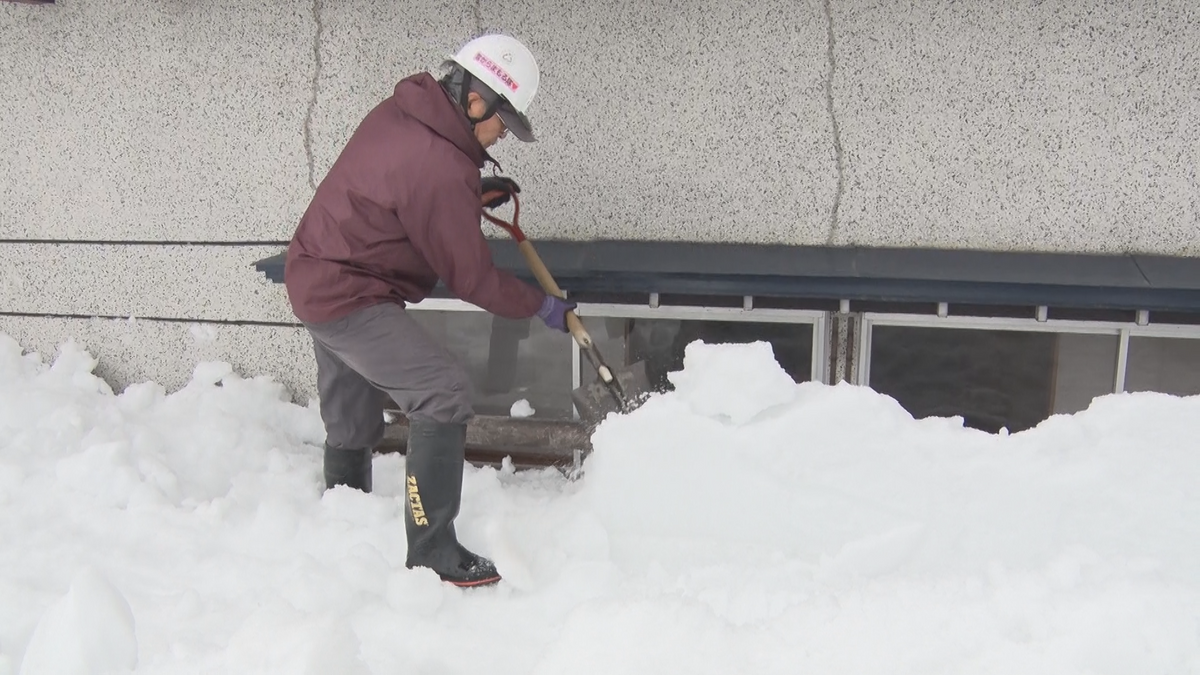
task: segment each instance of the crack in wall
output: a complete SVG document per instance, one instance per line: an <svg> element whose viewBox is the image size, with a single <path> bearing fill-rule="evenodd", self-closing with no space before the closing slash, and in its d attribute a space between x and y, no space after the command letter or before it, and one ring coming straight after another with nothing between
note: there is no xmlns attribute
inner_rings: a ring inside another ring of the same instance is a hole
<svg viewBox="0 0 1200 675"><path fill-rule="evenodd" d="M473 12L475 23L475 36L480 36L483 32L483 24L481 4L482 4L482 0L474 0L473 5Z"/></svg>
<svg viewBox="0 0 1200 675"><path fill-rule="evenodd" d="M826 103L832 127L837 173L837 183L830 215L829 228L826 245L833 245L838 233L840 208L845 186L845 162L838 120L836 116L833 92L833 84L836 68L835 38L833 20L832 0L824 0L824 8L827 24L827 76L825 80Z"/></svg>
<svg viewBox="0 0 1200 675"><path fill-rule="evenodd" d="M315 191L317 187L315 161L313 147L313 138L312 125L319 94L319 82L323 67L320 47L323 33L322 12L322 0L313 0L312 9L312 14L315 27L313 43L313 52L314 64L312 77L310 81L310 96L303 131L304 146L308 168L308 180L311 189Z"/></svg>

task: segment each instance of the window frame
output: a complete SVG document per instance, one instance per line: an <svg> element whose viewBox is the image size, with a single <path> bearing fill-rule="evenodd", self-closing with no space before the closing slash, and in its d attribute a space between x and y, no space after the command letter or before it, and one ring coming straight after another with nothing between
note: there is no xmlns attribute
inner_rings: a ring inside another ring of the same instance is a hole
<svg viewBox="0 0 1200 675"><path fill-rule="evenodd" d="M581 302L575 310L580 318L648 319L790 324L811 326L813 331L810 380L829 385L833 341L830 329L836 316L850 314L859 320L854 337L852 374L847 381L859 386L869 387L874 326L933 328L952 330L978 330L1107 335L1118 337L1115 376L1110 393L1125 393L1131 337L1171 338L1200 340L1200 324L1151 324L1149 310L1138 311L1136 320L1131 322L1048 318L1048 306L1039 306L1035 317L992 317L948 314L948 303L938 303L938 314L920 314L897 312L849 312L845 300L842 311L799 309L755 308L753 296L743 296L743 307L692 305L658 305L658 294L651 292L648 304L604 303ZM456 298L430 298L408 306L409 310L485 312L481 308ZM572 389L582 385L583 355L578 343L571 339L571 359Z"/></svg>
<svg viewBox="0 0 1200 675"><path fill-rule="evenodd" d="M630 319L739 322L746 323L768 323L812 326L813 333L810 380L826 384L828 341L826 328L830 313L818 310L804 310L761 308L754 308L751 298L747 296L742 307L685 306L675 305L637 305L606 303L581 303L575 310L580 317ZM582 352L577 342L572 340L572 361L573 387L578 388L582 383Z"/></svg>
<svg viewBox="0 0 1200 675"><path fill-rule="evenodd" d="M830 313L819 310L753 308L753 298L745 295L742 307L657 305L657 294L652 294L648 305L611 303L580 303L575 311L580 318L648 319L786 324L811 326L813 331L810 380L827 385L829 338L828 329ZM486 312L480 308L457 298L427 298L421 302L408 305L407 310L424 311ZM578 342L571 339L571 359L572 391L582 385L583 354ZM573 417L578 420L578 410L573 410Z"/></svg>
<svg viewBox="0 0 1200 675"><path fill-rule="evenodd" d="M868 312L861 315L861 329L857 335L855 384L869 387L873 330L875 326L888 326L953 329L1112 335L1118 337L1118 350L1115 376L1111 393L1124 393L1128 363L1130 337L1149 337L1191 339L1200 340L1200 325L1158 324L1131 322L1085 321L1077 320L1000 317L949 316L914 314L901 314ZM1039 308L1039 316L1045 316L1045 308ZM1142 312L1138 315L1145 320L1146 314Z"/></svg>

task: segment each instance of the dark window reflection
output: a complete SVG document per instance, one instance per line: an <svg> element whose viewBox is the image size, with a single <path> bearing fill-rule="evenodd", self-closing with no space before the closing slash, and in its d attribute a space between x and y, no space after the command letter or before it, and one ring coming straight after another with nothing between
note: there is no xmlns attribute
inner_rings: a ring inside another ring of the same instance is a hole
<svg viewBox="0 0 1200 675"><path fill-rule="evenodd" d="M875 390L893 397L916 418L962 416L967 426L995 433L1002 428L1015 432L1035 426L1052 414L1074 412L1086 408L1093 398L1113 391L1118 338L1114 335L1064 335L1036 332L877 326L873 329L869 384Z"/></svg>
<svg viewBox="0 0 1200 675"><path fill-rule="evenodd" d="M780 365L797 382L811 380L813 337L812 324L789 324L695 320L586 318L584 324L603 354L606 361L613 365L625 365L639 361L645 362L648 376L655 389L665 391L672 388L666 374L682 369L685 349L689 343L699 340L712 344L729 343L769 342ZM595 374L586 371L590 366L584 360L582 374L585 382L595 381Z"/></svg>
<svg viewBox="0 0 1200 675"><path fill-rule="evenodd" d="M522 399L528 401L538 418L569 419L573 414L571 399L571 336L548 329L538 320L512 320L480 312L418 310L410 312L430 334L439 339L467 370L473 386L473 401L476 413L483 415L509 416L514 403Z"/></svg>
<svg viewBox="0 0 1200 675"><path fill-rule="evenodd" d="M1183 396L1200 394L1200 339L1143 337L1135 336L1130 338L1126 382L1126 391L1154 391Z"/></svg>
<svg viewBox="0 0 1200 675"><path fill-rule="evenodd" d="M1068 414L1086 409L1095 397L1115 392L1117 364L1120 341L1118 335L1080 334L1059 334L1057 343L1053 412Z"/></svg>

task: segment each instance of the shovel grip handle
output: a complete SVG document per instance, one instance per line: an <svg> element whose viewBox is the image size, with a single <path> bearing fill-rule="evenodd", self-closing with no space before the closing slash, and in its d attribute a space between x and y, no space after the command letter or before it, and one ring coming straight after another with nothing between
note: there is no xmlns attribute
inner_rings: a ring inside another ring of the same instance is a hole
<svg viewBox="0 0 1200 675"><path fill-rule="evenodd" d="M529 240L524 240L518 243L518 247L535 277L545 292L560 298L565 296Z"/></svg>
<svg viewBox="0 0 1200 675"><path fill-rule="evenodd" d="M565 298L564 294L532 245L528 240L523 240L518 243L518 248L535 277L545 292L556 297ZM567 328L582 348L586 350L592 348L592 340L578 316L572 311L568 311L565 317Z"/></svg>

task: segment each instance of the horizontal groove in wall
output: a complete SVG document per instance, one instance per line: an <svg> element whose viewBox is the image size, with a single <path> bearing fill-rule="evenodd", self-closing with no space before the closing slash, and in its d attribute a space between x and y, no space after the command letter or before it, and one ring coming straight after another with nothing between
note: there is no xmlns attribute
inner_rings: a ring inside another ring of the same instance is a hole
<svg viewBox="0 0 1200 675"><path fill-rule="evenodd" d="M169 245L140 246L27 244L0 245L0 311L53 315L176 317L215 321L262 321L282 323L295 322L284 287L267 282L253 267L255 261L281 251L275 246L191 246Z"/></svg>
<svg viewBox="0 0 1200 675"><path fill-rule="evenodd" d="M73 239L69 240L61 239L0 239L0 244L34 244L65 245L94 245L117 246L152 246L156 245L171 246L287 246L290 241L196 241L172 240L87 240Z"/></svg>
<svg viewBox="0 0 1200 675"><path fill-rule="evenodd" d="M222 320L148 316L120 316L112 315L37 313L0 311L0 317L39 318L85 320L99 319L104 320L131 321L146 321L193 324L206 324L232 326L251 326L301 328L303 324L296 322L259 321L253 320Z"/></svg>
<svg viewBox="0 0 1200 675"><path fill-rule="evenodd" d="M283 385L297 404L304 405L315 396L316 373L311 338L303 327L260 325L228 325L235 322L189 322L174 320L118 320L0 315L0 334L15 340L25 354L38 354L47 365L57 359L64 345L70 342L97 360L93 373L106 381L119 393L134 383L156 382L172 393L188 384L200 363L229 363L241 377L252 378L265 377Z"/></svg>

